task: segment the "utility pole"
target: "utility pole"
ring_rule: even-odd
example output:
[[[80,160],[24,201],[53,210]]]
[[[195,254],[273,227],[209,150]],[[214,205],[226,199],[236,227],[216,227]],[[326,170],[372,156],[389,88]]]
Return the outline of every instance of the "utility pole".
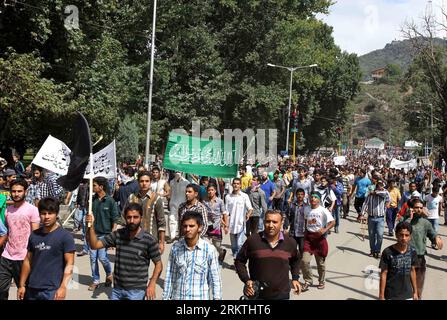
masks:
[[[145,156],[145,163],[148,170],[149,168],[150,142],[151,122],[152,99],[153,81],[154,58],[155,48],[155,38],[156,20],[157,0],[154,0],[153,5],[153,23],[152,28],[151,51],[151,62],[150,67],[149,90],[148,106],[147,125],[146,145]]]

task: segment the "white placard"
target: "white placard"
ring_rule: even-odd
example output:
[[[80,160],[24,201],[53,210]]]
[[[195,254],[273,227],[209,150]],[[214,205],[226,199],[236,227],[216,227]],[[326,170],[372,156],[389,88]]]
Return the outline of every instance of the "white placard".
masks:
[[[346,157],[344,156],[338,156],[333,158],[334,164],[334,165],[338,166],[342,166],[346,164]]]
[[[66,175],[70,161],[70,154],[71,150],[65,145],[65,143],[49,135],[48,137],[34,158],[31,163],[41,167],[61,175]]]
[[[108,179],[116,178],[117,173],[116,166],[116,153],[115,140],[103,149],[93,155],[94,160],[93,167],[93,177],[97,177],[99,176],[104,177]],[[86,179],[90,178],[90,162],[86,168],[85,177]]]

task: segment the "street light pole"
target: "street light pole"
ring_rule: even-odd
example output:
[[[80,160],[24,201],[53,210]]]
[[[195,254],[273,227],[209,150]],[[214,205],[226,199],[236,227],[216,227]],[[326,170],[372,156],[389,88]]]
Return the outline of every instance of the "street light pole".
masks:
[[[151,44],[151,62],[150,67],[149,90],[148,104],[147,127],[146,145],[145,156],[145,163],[148,169],[149,167],[150,141],[151,123],[152,98],[153,82],[154,57],[155,47],[155,38],[156,20],[157,0],[154,0],[153,15],[152,35]]]
[[[288,155],[289,147],[289,141],[290,121],[291,105],[292,93],[293,73],[295,70],[300,69],[311,68],[319,66],[317,64],[313,64],[305,66],[293,67],[289,67],[278,65],[273,64],[268,62],[267,66],[274,67],[276,67],[286,69],[291,72],[290,73],[290,80],[289,93],[288,114],[287,123],[286,144],[286,150]]]
[[[286,149],[288,154],[289,139],[290,123],[291,104],[292,92],[292,88],[293,76],[294,68],[291,68],[290,71],[290,83],[289,96],[288,111],[288,115],[287,119],[288,119],[287,123],[287,127],[286,144]]]
[[[434,129],[433,122],[433,106],[430,102],[431,119],[431,154],[433,154],[434,142],[434,137],[433,139],[434,134],[433,129]]]

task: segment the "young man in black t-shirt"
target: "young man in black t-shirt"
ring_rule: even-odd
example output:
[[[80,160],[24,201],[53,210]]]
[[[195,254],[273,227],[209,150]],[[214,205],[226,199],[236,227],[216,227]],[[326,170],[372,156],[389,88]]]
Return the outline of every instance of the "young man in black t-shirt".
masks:
[[[415,268],[417,261],[417,254],[415,249],[409,245],[411,239],[412,227],[408,222],[400,222],[396,228],[397,243],[387,248],[383,251],[380,263],[381,274],[380,275],[380,281],[379,300],[418,300],[416,278],[416,272]]]
[[[18,300],[64,300],[66,296],[67,287],[72,275],[74,260],[75,245],[73,237],[69,232],[61,227],[57,222],[57,216],[59,212],[59,203],[55,198],[48,197],[39,201],[38,208],[42,226],[31,233],[28,243],[28,251],[21,270],[19,287],[17,293]]]

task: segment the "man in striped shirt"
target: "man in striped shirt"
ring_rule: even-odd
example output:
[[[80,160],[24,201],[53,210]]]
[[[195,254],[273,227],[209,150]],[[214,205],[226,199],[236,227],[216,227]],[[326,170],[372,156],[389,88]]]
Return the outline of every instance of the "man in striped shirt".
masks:
[[[162,270],[162,265],[158,243],[157,239],[141,228],[143,209],[141,205],[137,203],[130,203],[124,210],[124,214],[126,222],[126,227],[112,232],[101,239],[97,238],[93,225],[94,220],[93,215],[90,214],[86,216],[86,223],[92,225],[89,229],[89,242],[92,249],[99,249],[112,247],[116,247],[116,258],[114,272],[114,285],[111,300],[132,300],[155,299],[155,286]],[[151,259],[155,266],[152,276],[148,283],[148,271]]]
[[[362,219],[365,212],[368,216],[368,230],[370,246],[370,252],[369,256],[372,257],[379,258],[383,239],[384,227],[384,217],[385,217],[387,208],[390,202],[390,196],[388,191],[384,189],[385,183],[380,178],[377,182],[375,190],[370,191],[362,207]]]
[[[203,218],[201,214],[195,211],[186,211],[182,217],[181,226],[184,237],[173,244],[169,257],[165,282],[162,299],[165,300],[210,300],[210,286],[211,288],[213,300],[222,300],[222,284],[218,259],[218,254],[214,246],[200,237],[201,231],[205,228]]]

